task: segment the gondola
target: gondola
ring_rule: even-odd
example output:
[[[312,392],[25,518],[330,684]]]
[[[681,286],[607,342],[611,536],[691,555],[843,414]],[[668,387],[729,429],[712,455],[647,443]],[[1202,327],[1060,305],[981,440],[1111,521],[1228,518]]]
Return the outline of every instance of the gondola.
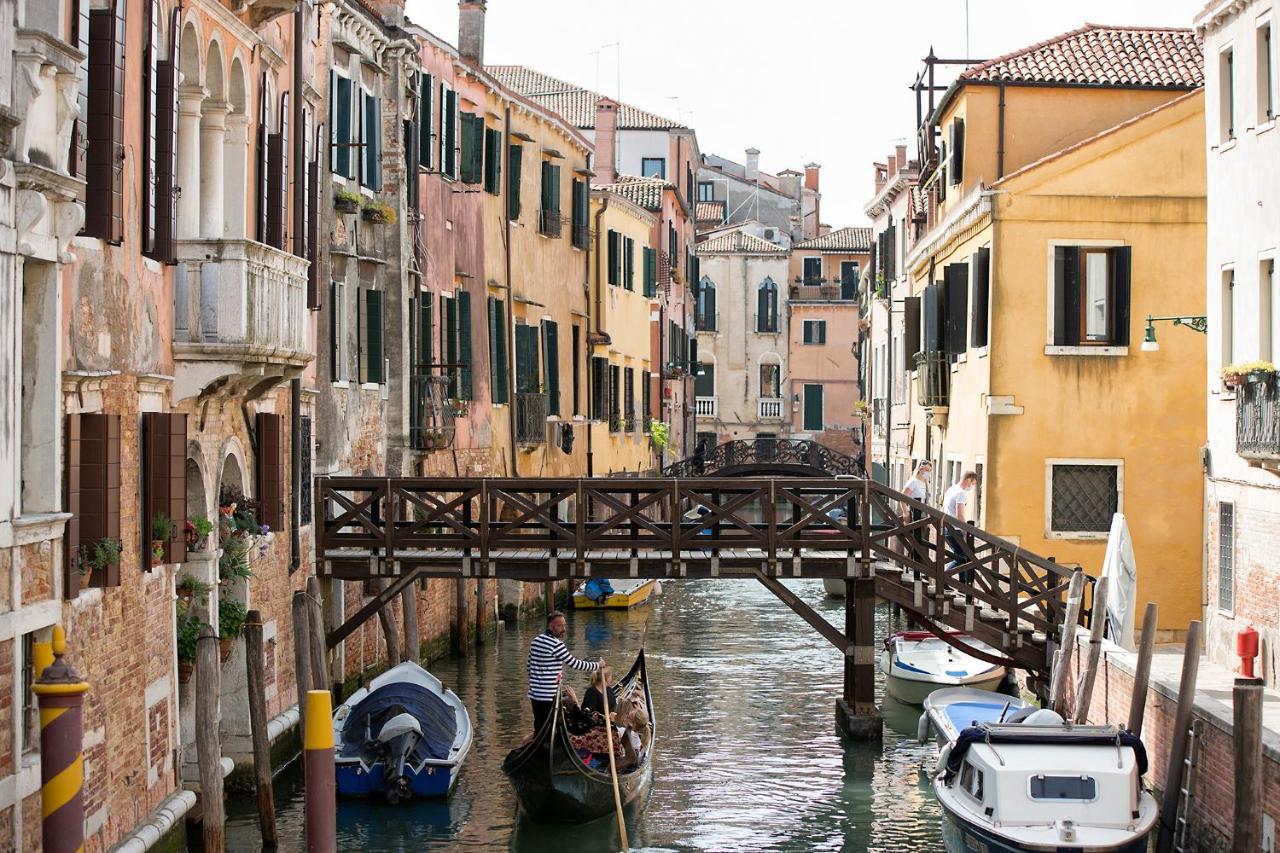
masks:
[[[521,807],[526,815],[537,821],[564,823],[584,823],[612,813],[615,808],[611,777],[607,766],[600,770],[587,766],[571,746],[558,696],[555,711],[530,742],[510,751],[501,768],[514,787]],[[646,675],[644,653],[641,649],[630,671],[617,683],[620,695],[627,696],[643,684],[650,725],[650,739],[637,767],[617,775],[623,804],[643,801],[652,782],[652,760],[656,734],[651,690]]]

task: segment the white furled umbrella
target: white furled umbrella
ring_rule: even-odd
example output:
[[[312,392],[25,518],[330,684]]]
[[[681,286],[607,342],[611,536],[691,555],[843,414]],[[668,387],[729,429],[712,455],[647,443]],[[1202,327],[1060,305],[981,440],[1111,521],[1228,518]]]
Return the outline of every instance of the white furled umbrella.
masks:
[[[1132,541],[1124,514],[1116,513],[1113,518],[1105,553],[1101,576],[1108,579],[1108,592],[1106,605],[1107,635],[1112,641],[1126,649],[1132,651],[1136,649],[1134,641],[1134,625],[1136,617],[1136,589],[1137,573]]]

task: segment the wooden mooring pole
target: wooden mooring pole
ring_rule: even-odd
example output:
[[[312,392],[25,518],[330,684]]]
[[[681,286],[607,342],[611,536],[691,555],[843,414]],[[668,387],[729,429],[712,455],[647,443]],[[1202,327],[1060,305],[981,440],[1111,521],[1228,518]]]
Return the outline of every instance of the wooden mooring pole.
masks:
[[[200,799],[202,810],[202,833],[205,853],[222,853],[225,849],[225,813],[219,727],[220,668],[220,640],[207,624],[201,630],[197,643],[195,676],[196,680],[196,705],[195,712],[197,756],[201,788]]]
[[[378,610],[378,616],[386,646],[388,665],[395,666],[402,661],[398,630],[396,624],[393,606],[393,600],[388,600]],[[376,583],[376,587],[379,592],[384,591],[388,585],[388,581],[380,578]]]
[[[246,653],[247,684],[257,802],[262,839],[265,845],[274,846],[279,843],[275,815],[270,747],[267,730],[264,661],[263,628],[259,611],[251,609],[247,615],[244,630]]]
[[[306,723],[305,708],[306,697],[313,687],[312,674],[310,632],[310,620],[305,591],[294,592],[291,604],[293,635],[296,693],[298,701],[300,736],[305,739],[305,727]]]
[[[1233,690],[1234,793],[1233,850],[1254,851],[1262,849],[1262,808],[1263,794],[1262,729],[1263,681],[1259,678],[1235,678]]]
[[[328,690],[313,690],[306,694],[305,704],[306,732],[304,743],[305,796],[304,800],[306,849],[309,853],[336,853],[336,788],[331,695]]]
[[[1181,797],[1188,741],[1198,670],[1202,625],[1201,621],[1193,621],[1189,623],[1184,651],[1183,665],[1165,778],[1165,787],[1161,804],[1157,848],[1157,853],[1172,853],[1177,825],[1179,804]]]
[[[1075,642],[1074,638],[1079,619],[1083,596],[1084,573],[1078,570],[1072,576],[1068,589],[1067,609],[1064,620],[1059,648],[1055,655],[1051,678],[1049,707],[1065,718],[1067,714],[1065,692]]]
[[[401,604],[403,619],[405,659],[415,662],[419,662],[421,654],[421,644],[417,605],[417,592],[420,584],[414,582],[405,587],[401,594]]]
[[[1148,602],[1145,609],[1141,639],[1139,645],[1127,727],[1129,731],[1137,735],[1141,735],[1145,712],[1145,707],[1149,684],[1154,642],[1158,619],[1158,606],[1153,602]]]
[[[319,579],[313,575],[307,578],[306,588],[307,594],[306,602],[309,621],[308,636],[310,651],[309,655],[311,670],[310,689],[329,689],[327,658],[322,600]]]
[[[36,651],[38,656],[32,689],[36,696],[40,717],[41,829],[42,847],[45,853],[78,853],[84,848],[84,820],[83,701],[89,686],[64,659],[66,644],[63,628],[54,626],[52,643]]]
[[[1074,716],[1074,723],[1085,724],[1089,710],[1100,657],[1105,623],[1108,588],[1108,578],[1102,576],[1094,586],[1089,642],[1082,679],[1077,692]]]

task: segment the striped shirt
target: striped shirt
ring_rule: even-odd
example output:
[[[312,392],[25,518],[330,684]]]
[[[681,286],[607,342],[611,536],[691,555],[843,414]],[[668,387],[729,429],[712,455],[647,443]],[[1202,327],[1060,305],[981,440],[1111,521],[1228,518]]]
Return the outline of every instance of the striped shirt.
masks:
[[[563,666],[567,664],[576,670],[593,671],[598,668],[598,662],[580,660],[572,655],[561,640],[546,631],[534,638],[531,644],[528,657],[528,699],[535,701],[554,701],[562,675]]]

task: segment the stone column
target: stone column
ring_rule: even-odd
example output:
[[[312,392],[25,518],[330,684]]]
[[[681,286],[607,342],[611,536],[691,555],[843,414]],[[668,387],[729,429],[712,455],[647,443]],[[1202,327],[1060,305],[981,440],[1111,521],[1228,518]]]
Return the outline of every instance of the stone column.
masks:
[[[197,85],[184,85],[179,88],[179,111],[178,120],[177,183],[180,189],[177,206],[176,236],[180,239],[194,239],[199,235],[200,213],[200,132],[202,112],[202,104],[206,94],[204,89]]]
[[[251,194],[247,187],[247,167],[249,148],[249,116],[242,111],[226,116],[226,133],[223,149],[223,215],[224,219],[223,236],[229,239],[243,239],[246,235],[246,219],[247,199]]]
[[[215,239],[223,237],[224,221],[224,142],[226,134],[226,119],[231,106],[225,101],[205,100],[203,106],[200,128],[199,231],[201,237]]]

